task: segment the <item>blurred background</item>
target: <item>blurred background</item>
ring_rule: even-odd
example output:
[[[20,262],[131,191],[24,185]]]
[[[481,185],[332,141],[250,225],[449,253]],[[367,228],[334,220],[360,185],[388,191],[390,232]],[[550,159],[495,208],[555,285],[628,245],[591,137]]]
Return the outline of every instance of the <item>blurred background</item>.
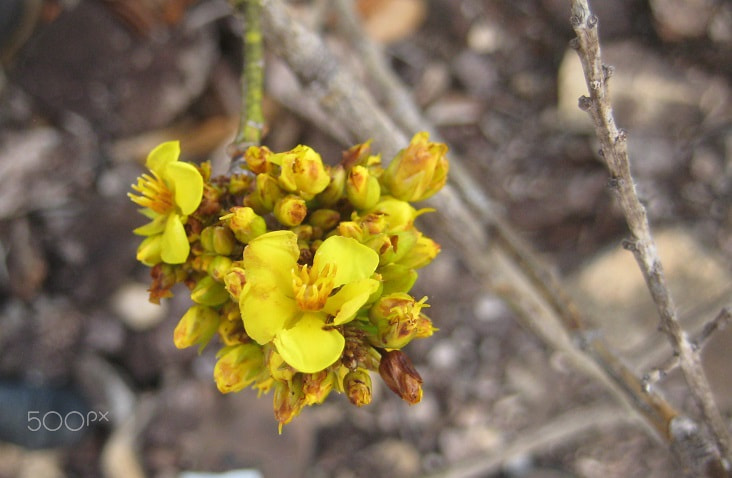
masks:
[[[241,27],[225,0],[3,0],[0,9],[0,477],[182,477],[184,472],[239,471],[239,477],[412,477],[453,469],[456,476],[527,477],[673,477],[675,466],[666,450],[618,408],[602,386],[578,373],[566,359],[517,325],[510,310],[469,276],[455,251],[446,246],[436,261],[421,272],[414,296],[429,295],[437,335],[411,344],[408,351],[425,381],[423,402],[410,408],[376,379],[373,404],[357,410],[344,397],[332,395],[324,405],[308,408],[278,436],[269,395],[258,399],[252,390],[222,397],[212,381],[215,349],[177,351],[171,333],[188,304],[184,291],[159,306],[147,303],[148,270],[134,261],[138,240],[130,231],[145,222],[126,196],[150,148],[167,139],[181,139],[185,161],[211,160],[219,173],[226,171],[226,149],[238,124]],[[354,3],[369,36],[380,45],[421,108],[515,225],[567,281],[576,298],[617,351],[642,375],[667,357],[653,309],[631,255],[619,247],[626,226],[607,188],[608,179],[588,117],[575,106],[586,86],[575,53],[571,50],[568,0],[360,0]],[[591,4],[599,17],[604,59],[616,69],[610,85],[619,125],[629,131],[634,174],[654,227],[679,310],[689,330],[698,330],[732,299],[732,4],[713,0],[618,0]],[[265,98],[268,133],[264,142],[275,152],[308,143],[334,164],[345,147],[279,94]],[[721,331],[707,345],[703,358],[724,413],[732,412],[732,382],[729,371],[732,331]],[[338,33],[338,18],[323,0],[291,2],[293,14],[325,35],[330,47],[350,63],[359,63]],[[675,373],[660,384],[677,407],[691,406]],[[291,87],[291,79],[269,58],[268,90],[282,92]],[[520,441],[540,430],[565,430],[565,434],[543,436],[541,446]],[[459,471],[462,463],[476,458],[486,466],[476,476]],[[578,431],[566,424],[588,423]],[[428,232],[439,239],[441,226]],[[485,459],[502,457],[489,467]]]

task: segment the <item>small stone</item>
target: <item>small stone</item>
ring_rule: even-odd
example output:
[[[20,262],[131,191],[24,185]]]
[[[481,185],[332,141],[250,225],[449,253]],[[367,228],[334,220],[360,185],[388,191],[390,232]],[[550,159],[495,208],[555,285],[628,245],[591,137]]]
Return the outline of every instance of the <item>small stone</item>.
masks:
[[[115,313],[119,315],[120,319],[133,330],[138,331],[142,331],[150,329],[160,323],[166,315],[167,307],[164,302],[159,305],[150,303],[148,299],[149,295],[146,285],[139,283],[128,283],[118,289],[112,298],[112,307]]]

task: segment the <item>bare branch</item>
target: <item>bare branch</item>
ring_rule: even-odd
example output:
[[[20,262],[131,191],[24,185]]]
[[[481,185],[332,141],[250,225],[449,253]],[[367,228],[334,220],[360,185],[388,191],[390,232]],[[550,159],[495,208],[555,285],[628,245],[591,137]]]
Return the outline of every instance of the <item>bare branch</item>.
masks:
[[[693,398],[701,410],[705,421],[710,427],[720,455],[730,462],[732,458],[729,433],[715,402],[697,351],[680,325],[672,297],[666,284],[663,270],[650,229],[645,209],[638,198],[631,173],[627,149],[627,134],[616,127],[607,86],[611,70],[602,64],[598,31],[598,18],[591,13],[587,0],[572,0],[572,13],[571,22],[577,36],[573,43],[579,54],[590,96],[580,98],[580,107],[588,112],[592,118],[607,166],[612,177],[612,182],[632,236],[623,246],[632,251],[639,265],[659,314],[661,330],[666,334],[676,355]]]

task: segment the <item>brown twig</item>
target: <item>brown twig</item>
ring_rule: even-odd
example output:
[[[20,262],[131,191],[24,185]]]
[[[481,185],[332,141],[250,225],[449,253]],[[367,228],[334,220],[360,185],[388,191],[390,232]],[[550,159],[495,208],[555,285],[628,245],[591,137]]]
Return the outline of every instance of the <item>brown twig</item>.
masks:
[[[666,284],[663,270],[650,229],[645,209],[638,199],[633,178],[630,171],[630,164],[627,150],[627,134],[616,127],[607,86],[612,70],[603,64],[601,59],[597,17],[591,14],[587,0],[572,0],[572,13],[571,22],[577,36],[573,44],[579,54],[588,88],[589,96],[580,97],[579,106],[588,112],[592,118],[603,155],[612,178],[612,183],[631,233],[631,238],[623,245],[633,253],[639,265],[660,317],[660,328],[666,334],[675,355],[679,356],[679,363],[691,394],[702,412],[705,422],[710,428],[720,455],[732,463],[732,452],[729,433],[715,402],[697,350],[691,342],[679,322],[672,297]]]

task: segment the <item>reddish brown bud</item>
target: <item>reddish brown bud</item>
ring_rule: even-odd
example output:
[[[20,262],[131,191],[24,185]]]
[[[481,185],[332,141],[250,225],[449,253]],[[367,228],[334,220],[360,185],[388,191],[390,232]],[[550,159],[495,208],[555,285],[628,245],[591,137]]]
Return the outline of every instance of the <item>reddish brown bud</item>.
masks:
[[[421,401],[422,395],[422,390],[421,385],[423,381],[421,377],[406,354],[398,350],[383,352],[379,367],[379,374],[390,389],[411,405],[415,404]]]

